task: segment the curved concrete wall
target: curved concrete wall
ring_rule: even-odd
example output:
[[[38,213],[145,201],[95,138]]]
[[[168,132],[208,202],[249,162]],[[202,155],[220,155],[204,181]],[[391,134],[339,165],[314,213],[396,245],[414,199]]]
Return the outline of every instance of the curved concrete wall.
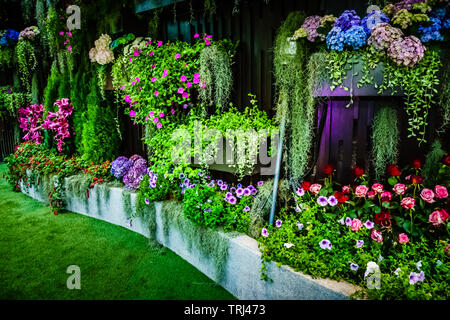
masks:
[[[314,279],[287,266],[278,267],[274,262],[267,263],[268,275],[274,282],[267,282],[260,280],[261,256],[256,240],[242,234],[235,236],[217,231],[228,243],[228,257],[225,263],[222,277],[217,276],[213,257],[205,256],[199,248],[192,246],[178,229],[169,224],[169,230],[163,231],[162,204],[158,202],[154,204],[156,212],[156,241],[169,248],[227,290],[239,299],[250,300],[273,300],[277,299],[314,300],[349,299],[349,295],[359,288],[349,283],[325,279]],[[133,218],[130,224],[130,213],[125,211],[122,195],[125,190],[123,188],[102,186],[96,185],[89,193],[89,199],[79,199],[74,196],[68,196],[66,200],[68,210],[124,227],[149,238],[150,233],[148,228],[141,218]],[[41,186],[22,187],[22,192],[37,200],[46,202],[46,197],[42,196]],[[135,211],[136,193],[130,193],[131,209]],[[109,188],[108,200],[103,197],[101,188]]]

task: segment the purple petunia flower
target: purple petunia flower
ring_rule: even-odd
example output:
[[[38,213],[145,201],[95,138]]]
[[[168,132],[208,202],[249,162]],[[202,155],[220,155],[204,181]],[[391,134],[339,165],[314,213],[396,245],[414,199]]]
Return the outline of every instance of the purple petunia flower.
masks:
[[[345,220],[346,227],[347,226],[352,226],[352,219],[349,217],[348,216]]]
[[[145,198],[145,201],[146,205],[149,205],[150,202],[148,198]]]
[[[417,283],[418,282],[423,282],[424,278],[425,280],[425,275],[423,271],[419,272],[421,273],[412,272],[410,273],[409,280],[410,285],[413,285]]]
[[[364,223],[364,226],[368,229],[372,229],[374,227],[374,223],[368,220]]]
[[[356,243],[356,247],[359,248],[363,247],[364,243],[364,240],[357,240]]]
[[[305,193],[304,189],[300,187],[300,188],[297,189],[296,194],[300,197],[302,197]]]
[[[242,210],[245,212],[249,212],[250,211],[250,207],[248,206],[247,206]]]
[[[235,193],[236,192],[236,188],[235,187],[231,187],[230,190],[230,192]]]
[[[345,225],[344,218],[340,218],[342,219],[338,220],[338,223],[342,225]]]
[[[218,186],[222,186],[223,182],[222,180],[217,180],[217,182]]]
[[[269,234],[266,228],[262,228],[262,230],[261,235],[265,237],[268,237],[269,235]]]
[[[243,190],[243,191],[244,196],[249,196],[251,193],[250,189],[246,188]]]
[[[359,267],[358,265],[352,262],[350,264],[350,269],[353,271],[357,271]]]
[[[233,205],[236,204],[237,200],[234,196],[230,196],[232,197],[228,198],[228,202]]]
[[[275,224],[276,226],[276,227],[280,228],[282,224],[282,221],[280,220],[276,220]]]
[[[324,207],[325,206],[328,204],[328,201],[326,197],[322,196],[320,196],[317,200],[317,202],[319,205]]]
[[[241,187],[238,187],[237,191],[236,189],[236,194],[239,198],[240,197],[243,195],[244,191]]]
[[[220,188],[222,191],[228,190],[227,189],[228,187],[225,183],[221,185]]]
[[[233,196],[231,192],[227,192],[226,195],[226,199],[227,199]]]
[[[329,205],[332,206],[336,206],[338,203],[337,199],[336,199],[333,195],[329,197],[328,200],[327,199]]]
[[[258,187],[262,186],[264,183],[264,181],[258,181],[257,184]]]
[[[303,229],[304,225],[301,223],[297,223],[297,226],[300,231]]]
[[[324,239],[320,241],[319,244],[322,249],[326,249],[331,250],[332,246],[331,242],[329,240],[325,239]]]
[[[240,183],[238,183],[237,186],[237,188],[242,188],[242,184]]]
[[[185,177],[184,173],[180,173],[179,178],[182,179]]]

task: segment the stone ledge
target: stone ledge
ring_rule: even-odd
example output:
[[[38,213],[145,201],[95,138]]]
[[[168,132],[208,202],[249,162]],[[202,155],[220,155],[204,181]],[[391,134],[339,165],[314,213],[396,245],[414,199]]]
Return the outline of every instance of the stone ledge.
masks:
[[[260,280],[261,256],[256,240],[242,234],[235,235],[215,230],[220,239],[228,242],[228,253],[221,276],[217,272],[213,258],[204,254],[201,249],[189,242],[185,235],[172,224],[168,224],[168,230],[164,230],[163,203],[157,202],[153,204],[155,211],[154,217],[156,224],[155,240],[173,251],[198,269],[207,276],[218,283],[232,294],[239,299],[248,300],[334,300],[349,299],[349,296],[360,288],[352,284],[326,279],[315,279],[300,272],[295,272],[291,267],[285,266],[278,267],[274,262],[267,263],[267,274],[274,282],[267,282]],[[150,231],[143,218],[133,218],[131,222],[129,218],[136,209],[136,193],[130,193],[123,188],[97,185],[89,191],[89,198],[80,199],[73,195],[66,199],[66,209],[70,211],[88,216],[121,226],[150,238]],[[37,200],[46,202],[46,197],[42,195],[42,186],[25,187],[21,184],[22,192]],[[124,204],[123,193],[129,194],[130,203],[128,207]],[[192,228],[201,228],[192,224]],[[183,214],[181,211],[174,214]],[[107,191],[109,196],[104,196]]]

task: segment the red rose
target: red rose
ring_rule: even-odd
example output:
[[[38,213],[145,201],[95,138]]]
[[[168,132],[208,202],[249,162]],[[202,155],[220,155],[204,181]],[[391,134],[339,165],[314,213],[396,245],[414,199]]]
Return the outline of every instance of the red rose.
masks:
[[[331,175],[334,169],[334,166],[330,164],[327,164],[323,169],[323,173],[327,175]]]
[[[310,188],[311,184],[312,183],[308,181],[304,181],[301,185],[302,189],[306,191],[308,191]]]
[[[449,166],[450,164],[450,155],[448,155],[443,158],[443,162],[444,164]]]
[[[356,178],[357,178],[361,177],[364,173],[364,170],[360,167],[355,167],[353,170],[353,172]]]
[[[421,168],[422,167],[422,163],[420,159],[418,158],[414,159],[411,163],[411,167],[417,169]]]
[[[400,176],[402,172],[399,170],[398,166],[394,164],[391,164],[387,166],[387,172],[389,176]]]
[[[385,210],[384,210],[379,213],[375,213],[375,223],[381,225],[385,225],[387,222],[388,224],[390,219],[390,215],[389,211]]]
[[[334,196],[338,201],[339,205],[340,204],[344,203],[349,200],[349,196],[348,198],[343,192],[339,192],[339,191],[335,193]]]
[[[411,178],[411,183],[415,185],[422,184],[423,182],[423,178],[419,176],[415,175],[412,175]]]

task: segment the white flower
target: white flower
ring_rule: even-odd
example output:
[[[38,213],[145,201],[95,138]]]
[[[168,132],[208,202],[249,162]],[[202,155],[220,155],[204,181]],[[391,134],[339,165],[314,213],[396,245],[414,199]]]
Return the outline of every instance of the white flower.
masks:
[[[438,267],[442,265],[444,263],[442,261],[438,260],[437,259],[436,264]]]
[[[398,276],[399,276],[399,272],[402,270],[399,268],[397,268],[394,272],[395,275]]]
[[[380,272],[380,268],[379,267],[375,262],[371,261],[367,263],[367,266],[364,276],[365,279],[370,273],[379,272]]]
[[[381,253],[378,258],[378,262],[380,262],[384,259],[382,255],[381,257]]]
[[[421,271],[422,263],[421,259],[420,261],[416,263],[416,268],[420,271]]]
[[[285,243],[284,246],[289,249],[290,248],[294,246],[294,244],[290,243]]]
[[[297,223],[297,226],[299,230],[302,230],[304,226],[302,223]]]

